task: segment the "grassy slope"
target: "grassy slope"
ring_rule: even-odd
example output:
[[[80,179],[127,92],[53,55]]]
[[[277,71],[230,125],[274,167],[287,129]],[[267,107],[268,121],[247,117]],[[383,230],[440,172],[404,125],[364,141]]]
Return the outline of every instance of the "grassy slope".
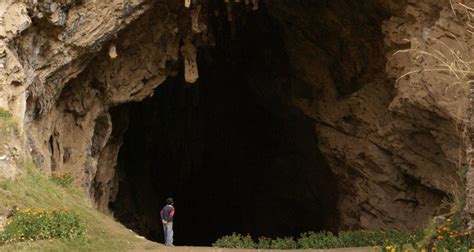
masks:
[[[110,217],[96,211],[91,204],[81,193],[74,189],[65,189],[55,184],[38,171],[29,161],[24,161],[20,164],[27,172],[15,181],[0,181],[0,211],[4,212],[13,206],[17,206],[23,208],[67,208],[73,210],[78,213],[80,217],[87,225],[87,236],[71,240],[57,240],[34,242],[13,243],[8,245],[0,246],[0,250],[29,250],[34,249],[60,251],[74,250],[113,251],[125,250],[132,247],[134,243],[139,241],[134,234],[116,222]]]
[[[25,158],[25,160],[18,163],[18,169],[22,169],[23,174],[16,178],[18,179],[8,181],[0,178],[0,213],[5,213],[14,206],[22,208],[67,208],[73,210],[78,213],[87,226],[87,233],[85,237],[65,241],[59,240],[14,243],[6,245],[0,246],[0,251],[21,250],[30,251],[30,250],[53,251],[75,251],[79,250],[96,251],[121,251],[134,247],[137,242],[144,242],[134,236],[136,235],[131,232],[111,218],[95,210],[89,200],[80,192],[76,189],[72,188],[64,188],[54,183],[39,171],[32,162]],[[6,139],[2,135],[0,130],[0,139]],[[0,117],[0,121],[5,122],[5,118]]]

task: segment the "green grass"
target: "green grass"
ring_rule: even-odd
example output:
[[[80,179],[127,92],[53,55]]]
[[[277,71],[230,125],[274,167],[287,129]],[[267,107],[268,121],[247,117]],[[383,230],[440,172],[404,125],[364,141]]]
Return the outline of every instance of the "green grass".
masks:
[[[18,128],[16,123],[11,113],[4,109],[0,107],[0,156],[6,153],[5,145],[10,142],[12,137],[17,137],[18,133]]]
[[[117,251],[124,251],[137,246],[159,247],[159,245],[139,239],[133,233],[117,222],[111,217],[96,210],[86,195],[77,188],[69,184],[69,179],[63,183],[59,183],[43,174],[33,163],[30,158],[24,157],[22,161],[17,162],[17,169],[21,171],[15,180],[7,180],[0,177],[0,215],[4,215],[15,207],[21,208],[69,209],[75,213],[86,227],[85,235],[71,239],[57,239],[21,242],[16,242],[0,245],[0,251]],[[15,119],[7,110],[0,108],[0,155],[6,154],[9,146],[21,145],[21,139]]]
[[[53,240],[33,242],[21,242],[8,244],[0,247],[0,251],[28,251],[32,250],[51,251],[122,251],[132,247],[133,244],[139,240],[130,232],[111,218],[95,210],[89,200],[81,193],[77,189],[71,188],[65,188],[56,184],[44,175],[33,165],[31,161],[25,160],[19,164],[20,169],[24,169],[24,173],[14,181],[0,180],[0,213],[4,213],[16,206],[22,208],[44,208],[48,209],[63,208],[67,208],[75,211],[86,225],[86,235],[80,238],[76,238],[69,240]]]
[[[6,110],[2,108],[0,108],[0,118],[5,119],[10,119],[12,118],[12,114]]]
[[[71,239],[83,236],[85,233],[86,229],[85,225],[80,218],[75,212],[68,209],[52,209],[29,208],[25,209],[17,209],[10,215],[8,223],[0,234],[0,244],[25,241],[32,241],[56,239]]]

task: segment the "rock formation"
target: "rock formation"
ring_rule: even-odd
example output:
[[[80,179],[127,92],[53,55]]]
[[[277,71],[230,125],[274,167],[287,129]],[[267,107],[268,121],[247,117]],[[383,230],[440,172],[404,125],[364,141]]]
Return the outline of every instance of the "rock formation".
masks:
[[[261,220],[260,224],[238,227],[247,232],[279,229],[263,218],[272,209],[264,197],[273,197],[283,204],[300,204],[309,211],[302,220],[314,221],[314,229],[338,230],[376,227],[389,228],[404,226],[412,228],[426,223],[440,205],[460,184],[458,173],[461,149],[460,123],[466,113],[467,91],[466,86],[453,84],[450,72],[414,72],[399,79],[405,73],[429,66],[434,59],[416,57],[415,51],[396,52],[403,49],[437,48],[441,40],[449,48],[471,53],[473,42],[463,37],[462,25],[455,16],[461,5],[445,0],[375,0],[365,1],[333,0],[195,1],[156,0],[66,1],[6,0],[0,4],[0,107],[10,110],[28,138],[34,161],[47,173],[54,171],[70,172],[102,211],[113,211],[128,225],[152,237],[157,216],[153,216],[166,192],[166,180],[148,175],[171,176],[177,189],[200,185],[194,180],[224,181],[216,185],[243,184],[236,191],[246,191],[238,202],[246,202],[247,196],[254,195],[255,210],[243,210],[236,218]],[[222,154],[222,171],[203,160],[209,152]],[[282,229],[293,228],[285,218],[295,213],[282,211],[268,216],[286,223]],[[259,195],[254,186],[261,183],[276,190]],[[251,129],[225,122],[240,123],[236,118],[250,122]],[[238,169],[253,177],[248,185]],[[322,208],[320,218],[312,218],[312,210]],[[202,171],[211,172],[218,177],[206,177]],[[208,188],[201,193],[211,193],[220,188]],[[466,0],[463,5],[474,6],[474,2]],[[261,156],[248,151],[252,146]],[[139,164],[130,161],[141,156]],[[217,120],[206,114],[213,112]],[[176,167],[174,172],[162,172]]]

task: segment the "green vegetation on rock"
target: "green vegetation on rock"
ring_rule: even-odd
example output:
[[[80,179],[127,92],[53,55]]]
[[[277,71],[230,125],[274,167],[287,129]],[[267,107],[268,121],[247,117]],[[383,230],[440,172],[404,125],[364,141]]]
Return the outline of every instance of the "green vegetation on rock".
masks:
[[[12,114],[6,110],[2,108],[0,108],[0,118],[4,119],[8,119],[12,118]]]

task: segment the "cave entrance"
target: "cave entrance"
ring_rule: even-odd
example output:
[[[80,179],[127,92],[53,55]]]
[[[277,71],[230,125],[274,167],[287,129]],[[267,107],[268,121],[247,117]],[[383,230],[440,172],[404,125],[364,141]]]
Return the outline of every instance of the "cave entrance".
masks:
[[[251,25],[241,27],[239,38],[232,38],[229,29],[224,29],[220,38],[216,38],[216,47],[201,50],[198,55],[200,77],[197,83],[192,85],[186,84],[180,74],[167,80],[156,89],[153,96],[138,103],[126,104],[114,109],[112,117],[127,116],[129,120],[118,159],[118,171],[119,183],[117,197],[109,206],[115,217],[130,228],[150,239],[162,242],[163,232],[158,214],[167,197],[175,198],[176,215],[174,225],[176,245],[209,245],[221,236],[234,232],[268,237],[295,236],[306,231],[330,230],[337,231],[338,223],[336,182],[319,150],[313,122],[297,110],[287,105],[285,96],[290,66],[278,30],[269,18],[255,15],[249,17]]]

